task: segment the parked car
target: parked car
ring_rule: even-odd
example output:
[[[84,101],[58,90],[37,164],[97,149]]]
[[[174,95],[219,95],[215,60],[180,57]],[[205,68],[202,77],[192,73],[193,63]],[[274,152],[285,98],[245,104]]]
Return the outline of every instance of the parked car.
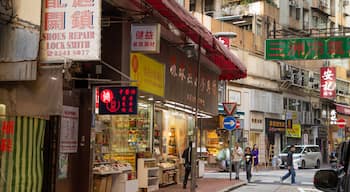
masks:
[[[318,145],[295,145],[295,149],[296,149],[293,155],[294,163],[296,163],[297,164],[299,168],[320,168],[322,156]],[[287,155],[290,149],[290,146],[287,146],[287,147],[283,149],[281,153],[279,154],[279,158],[281,163],[279,168],[285,168],[287,159]]]
[[[350,145],[348,140],[347,142],[343,142],[339,147],[337,154],[339,154],[337,157],[338,163],[336,167],[336,168],[327,169],[323,170],[320,170],[315,173],[314,180],[314,186],[318,189],[325,192],[349,192],[350,190],[350,173],[349,169],[350,159]]]

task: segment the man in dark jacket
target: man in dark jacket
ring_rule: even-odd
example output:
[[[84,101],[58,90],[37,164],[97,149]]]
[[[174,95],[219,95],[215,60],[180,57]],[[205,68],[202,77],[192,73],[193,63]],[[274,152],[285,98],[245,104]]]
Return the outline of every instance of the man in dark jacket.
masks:
[[[295,184],[295,177],[296,175],[295,170],[293,164],[293,154],[295,151],[295,146],[293,145],[291,145],[290,150],[288,153],[287,160],[288,173],[286,174],[282,177],[281,178],[281,183],[290,176],[291,176],[291,184]]]
[[[190,140],[189,145],[184,151],[182,155],[182,157],[185,161],[184,165],[185,169],[185,174],[183,184],[183,188],[185,189],[187,184],[188,178],[190,174],[191,170],[191,161],[192,145],[192,140],[191,142]]]

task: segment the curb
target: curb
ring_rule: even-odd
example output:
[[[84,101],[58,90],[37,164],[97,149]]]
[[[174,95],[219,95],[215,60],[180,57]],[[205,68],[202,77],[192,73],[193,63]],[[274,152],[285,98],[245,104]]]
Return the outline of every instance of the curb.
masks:
[[[228,192],[236,189],[240,187],[242,187],[242,186],[247,184],[247,182],[243,181],[245,182],[241,182],[226,188],[219,191],[217,192]]]

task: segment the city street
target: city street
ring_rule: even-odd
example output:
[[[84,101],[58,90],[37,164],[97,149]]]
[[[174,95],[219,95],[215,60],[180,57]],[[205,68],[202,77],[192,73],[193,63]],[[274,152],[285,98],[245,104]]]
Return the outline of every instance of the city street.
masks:
[[[313,176],[317,169],[305,169],[297,170],[296,175],[296,180],[297,184],[292,186],[290,184],[290,178],[284,181],[283,184],[280,184],[280,177],[288,171],[284,169],[277,169],[279,170],[260,171],[256,173],[253,173],[252,182],[232,191],[237,192],[257,192],[255,191],[264,192],[286,192],[284,191],[293,192],[314,192],[318,191],[313,186]],[[229,173],[206,173],[205,176],[207,178],[229,178]],[[240,180],[245,180],[246,176],[244,172],[240,172]],[[235,178],[234,172],[231,178]]]

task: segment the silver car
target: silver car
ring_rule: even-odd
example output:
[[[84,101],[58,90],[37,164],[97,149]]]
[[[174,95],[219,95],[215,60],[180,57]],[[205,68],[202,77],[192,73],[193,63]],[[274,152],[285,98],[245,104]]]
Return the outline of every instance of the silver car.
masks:
[[[321,155],[320,149],[318,145],[295,145],[295,149],[296,149],[293,155],[293,162],[297,164],[299,168],[320,168],[322,156]],[[286,167],[287,155],[290,149],[290,146],[286,147],[286,149],[285,147],[279,155],[279,158],[281,163],[279,168],[283,168]]]

